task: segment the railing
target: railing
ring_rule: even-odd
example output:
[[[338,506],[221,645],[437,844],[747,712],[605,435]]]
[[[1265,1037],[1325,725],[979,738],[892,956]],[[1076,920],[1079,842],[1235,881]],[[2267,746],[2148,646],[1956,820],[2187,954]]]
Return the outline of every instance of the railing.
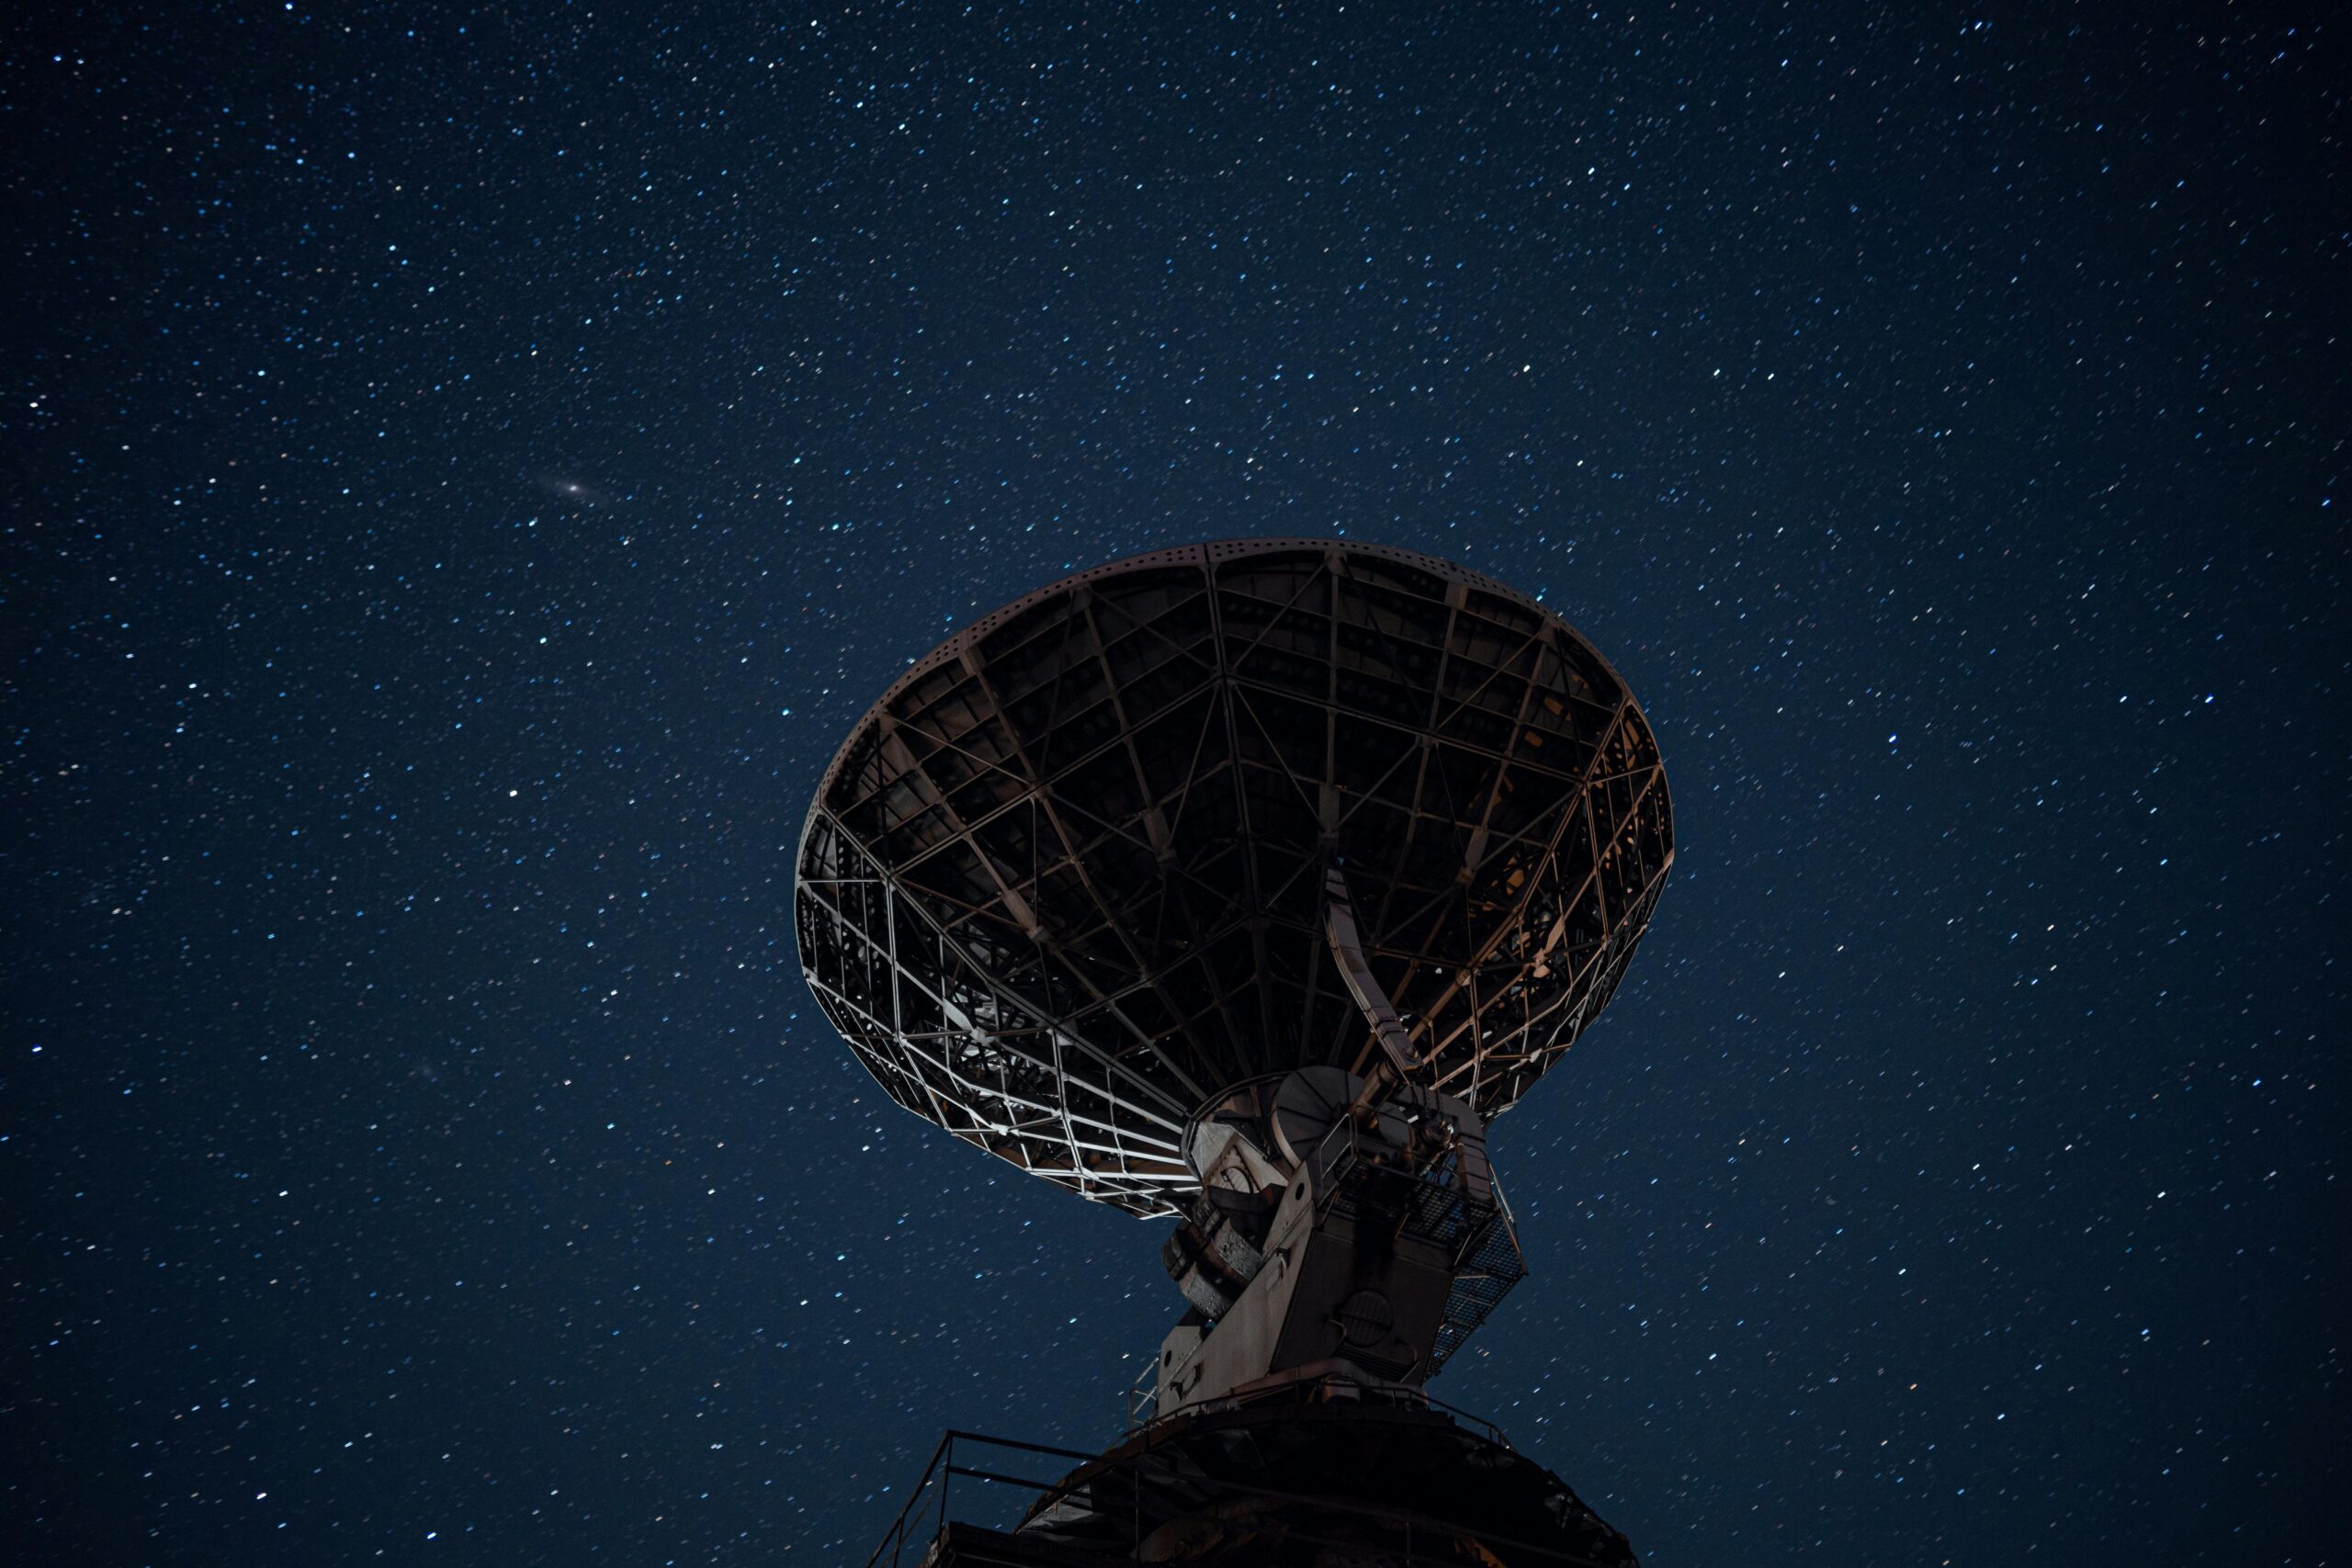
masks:
[[[945,1434],[886,1536],[867,1560],[866,1568],[875,1568],[886,1561],[895,1568],[901,1568],[903,1551],[911,1539],[919,1539],[918,1564],[948,1523],[948,1507],[954,1481],[959,1477],[986,1485],[1013,1486],[1044,1495],[1058,1488],[1061,1479],[1042,1481],[958,1462],[957,1445],[1001,1450],[1083,1462],[1097,1459],[1096,1454],[951,1429]],[[921,1526],[929,1521],[921,1538],[910,1538],[910,1525]],[[934,1497],[933,1505],[918,1509],[927,1495]]]
[[[1344,1118],[1324,1136],[1312,1160],[1323,1171],[1317,1200],[1318,1220],[1335,1205],[1353,1202],[1349,1178],[1360,1167],[1384,1168],[1407,1194],[1400,1221],[1450,1251],[1454,1275],[1429,1370],[1433,1376],[1527,1272],[1516,1238],[1515,1222],[1499,1184],[1485,1170],[1485,1192],[1475,1193],[1452,1158],[1418,1170],[1391,1164],[1386,1145],[1368,1148],[1355,1123]]]
[[[1125,1429],[1130,1432],[1157,1419],[1157,1403],[1160,1369],[1159,1356],[1155,1354],[1147,1357],[1141,1372],[1125,1390],[1123,1400],[1123,1417]]]
[[[953,1524],[971,1526],[974,1520],[950,1517],[951,1491],[957,1477],[985,1486],[1010,1486],[1036,1495],[1042,1503],[1072,1497],[1071,1475],[1046,1481],[960,1461],[959,1450],[998,1450],[1087,1465],[1103,1455],[951,1429],[945,1434],[883,1540],[868,1558],[865,1568],[911,1568],[904,1554],[910,1543],[919,1551],[911,1567],[919,1568]],[[1350,1503],[1351,1509],[1402,1531],[1406,1562],[1459,1562],[1458,1543],[1471,1540],[1489,1549],[1508,1548],[1517,1559],[1531,1556],[1570,1568],[1603,1568],[1597,1561],[1551,1543],[1534,1543],[1460,1522],[1430,1517],[1397,1504],[1364,1498]],[[1235,1498],[1327,1506],[1333,1500],[1327,1492],[1251,1483],[1234,1477],[1222,1477],[1218,1488]],[[1146,1533],[1145,1490],[1137,1476],[1114,1499],[1113,1528],[1127,1537],[1127,1514],[1133,1509],[1132,1543],[1139,1546]],[[1445,1409],[1508,1450],[1499,1429],[1411,1390],[1366,1390],[1386,1403],[1423,1404]],[[1295,1525],[1286,1531],[1294,1543],[1356,1550],[1361,1540],[1330,1539]],[[1295,1392],[1295,1387],[1186,1409],[1186,1416],[1212,1408],[1233,1408],[1285,1392]],[[1416,1555],[1416,1531],[1427,1529],[1433,1556]],[[1129,1467],[1149,1463],[1150,1446],[1124,1461]],[[1567,1500],[1580,1510],[1583,1506],[1568,1493]],[[1607,1531],[1596,1517],[1593,1527]]]
[[[1436,1164],[1415,1169],[1393,1164],[1396,1150],[1385,1141],[1367,1145],[1366,1134],[1350,1118],[1341,1118],[1321,1139],[1308,1162],[1322,1172],[1317,1201],[1318,1217],[1346,1188],[1345,1177],[1360,1165],[1386,1167],[1401,1179],[1435,1192],[1445,1192],[1463,1203],[1465,1222],[1474,1212],[1481,1218],[1488,1212],[1501,1214],[1505,1225],[1515,1230],[1515,1221],[1490,1168],[1482,1172],[1487,1193],[1474,1196],[1456,1164],[1457,1156],[1449,1155]]]

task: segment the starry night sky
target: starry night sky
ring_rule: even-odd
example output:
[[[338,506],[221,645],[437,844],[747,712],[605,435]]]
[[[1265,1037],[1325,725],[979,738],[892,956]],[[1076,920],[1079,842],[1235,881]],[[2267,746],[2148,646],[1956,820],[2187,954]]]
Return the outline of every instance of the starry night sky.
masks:
[[[1618,663],[1658,728],[1677,799],[1679,870],[1611,1012],[1496,1134],[1533,1273],[1436,1386],[1566,1476],[1659,1568],[1717,1563],[2339,1563],[2347,1535],[2343,1038],[2346,732],[2346,54],[2324,6],[1777,9],[1354,6],[313,8],[301,1],[8,23],[4,449],[6,991],[0,994],[0,1509],[26,1562],[707,1563],[864,1557],[949,1424],[1093,1449],[1119,1429],[1119,1394],[1181,1309],[1147,1227],[991,1163],[888,1105],[813,1010],[789,923],[793,845],[821,765],[896,671],[959,625],[1070,569],[1202,537],[1339,534],[1445,554],[1542,595]]]

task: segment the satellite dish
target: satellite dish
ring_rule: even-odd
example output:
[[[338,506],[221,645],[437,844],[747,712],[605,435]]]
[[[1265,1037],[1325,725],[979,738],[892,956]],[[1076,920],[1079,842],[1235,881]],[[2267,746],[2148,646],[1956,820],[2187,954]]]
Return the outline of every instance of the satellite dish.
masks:
[[[1598,1015],[1620,982],[1673,861],[1670,801],[1654,734],[1622,680],[1589,643],[1541,604],[1464,568],[1410,552],[1353,541],[1244,540],[1159,551],[1074,575],[967,626],[912,666],[858,723],[822,779],[800,840],[796,921],[803,969],[828,1018],[897,1103],[1028,1171],[1135,1214],[1178,1213],[1201,1190],[1185,1141],[1201,1115],[1253,1083],[1272,1103],[1272,1138],[1293,1160],[1342,1112],[1346,1085],[1387,1072],[1488,1120],[1513,1105]]]

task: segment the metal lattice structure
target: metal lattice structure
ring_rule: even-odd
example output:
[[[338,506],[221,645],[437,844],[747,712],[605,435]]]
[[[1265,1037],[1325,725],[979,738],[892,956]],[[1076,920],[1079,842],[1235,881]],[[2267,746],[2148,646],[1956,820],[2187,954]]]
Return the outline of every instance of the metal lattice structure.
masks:
[[[804,970],[827,1016],[898,1103],[1038,1176],[1138,1214],[1170,1213],[1195,1182],[1180,1148],[1187,1120],[1216,1092],[1247,1079],[1322,1063],[1364,1071],[1377,1049],[1323,937],[1325,872],[1336,863],[1351,887],[1366,955],[1427,1063],[1417,1076],[1489,1118],[1512,1105],[1602,1010],[1626,967],[1673,860],[1670,804],[1656,739],[1623,681],[1579,635],[1535,603],[1463,568],[1392,547],[1295,539],[1239,541],[1161,551],[1080,573],[996,611],[919,660],[861,720],[821,782],[800,843],[797,923]]]

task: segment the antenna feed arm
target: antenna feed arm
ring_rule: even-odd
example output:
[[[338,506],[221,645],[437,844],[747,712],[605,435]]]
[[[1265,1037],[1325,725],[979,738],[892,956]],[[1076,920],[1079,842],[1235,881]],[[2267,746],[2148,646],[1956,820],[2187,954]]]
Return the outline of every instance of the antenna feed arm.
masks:
[[[1373,974],[1363,950],[1344,874],[1335,866],[1328,871],[1326,882],[1326,934],[1344,985],[1371,1025],[1376,1039],[1397,1073],[1404,1076],[1423,1066],[1427,1058],[1417,1050],[1396,1010]]]

